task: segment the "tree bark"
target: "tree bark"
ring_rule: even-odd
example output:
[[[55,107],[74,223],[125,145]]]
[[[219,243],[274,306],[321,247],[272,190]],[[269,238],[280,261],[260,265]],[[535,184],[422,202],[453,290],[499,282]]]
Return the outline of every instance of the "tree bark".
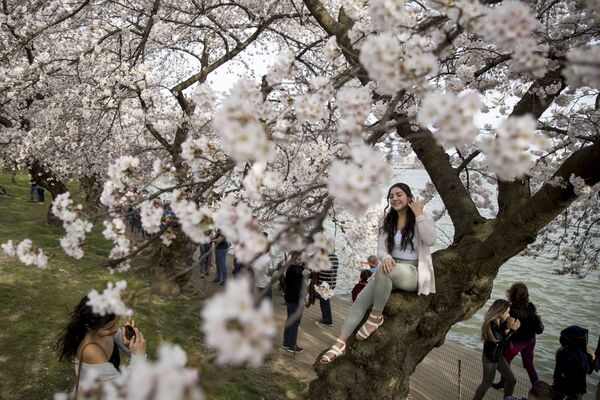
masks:
[[[95,212],[101,208],[100,197],[102,193],[103,187],[101,182],[96,177],[92,176],[83,176],[79,179],[80,185],[80,189],[85,197],[85,206],[88,211]]]
[[[45,189],[49,191],[53,200],[60,194],[67,192],[68,190],[65,184],[50,170],[37,160],[34,160],[29,167],[29,172],[32,178],[32,180]],[[58,226],[62,226],[62,221],[53,215],[51,211],[52,205],[51,203],[47,212],[47,222],[52,225]]]
[[[177,232],[177,236],[168,247],[161,242],[153,248],[153,253],[151,257],[151,263],[155,268],[155,277],[153,286],[155,291],[162,296],[178,296],[182,294],[191,295],[196,294],[196,289],[191,282],[192,270],[186,271],[191,265],[191,257],[195,249],[192,242],[181,232]]]

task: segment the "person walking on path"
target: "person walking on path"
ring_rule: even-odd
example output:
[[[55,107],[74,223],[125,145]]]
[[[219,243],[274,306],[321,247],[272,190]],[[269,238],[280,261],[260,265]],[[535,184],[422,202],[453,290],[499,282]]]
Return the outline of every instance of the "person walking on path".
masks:
[[[504,356],[509,366],[515,356],[520,353],[523,361],[523,365],[527,372],[531,383],[533,383],[539,380],[537,372],[534,365],[534,351],[536,343],[536,334],[542,334],[544,327],[541,319],[537,313],[535,305],[529,301],[529,295],[527,286],[521,282],[516,282],[507,291],[507,297],[510,304],[510,318],[519,320],[521,325],[518,331],[512,336],[511,340],[512,346],[507,346],[504,351]],[[504,387],[504,381],[502,378],[499,382],[492,385],[493,388],[499,389]]]
[[[227,256],[230,245],[222,233],[219,228],[211,241],[215,246],[215,254],[217,274],[216,278],[212,281],[222,286],[224,286],[226,282],[227,274]]]
[[[320,360],[320,364],[327,364],[344,353],[347,339],[354,331],[363,318],[367,310],[372,306],[369,316],[356,335],[357,340],[365,340],[384,323],[383,310],[393,288],[425,295],[435,292],[435,281],[430,249],[437,239],[433,218],[423,212],[424,204],[422,200],[414,198],[409,186],[403,183],[396,183],[388,191],[387,199],[388,203],[378,230],[378,257],[381,261],[380,270],[361,292],[351,307],[336,341]]]
[[[573,325],[562,330],[559,339],[561,346],[556,353],[556,363],[553,375],[553,388],[556,393],[555,400],[580,400],[587,391],[586,376],[600,369],[600,361],[595,357],[600,354],[600,341],[595,353],[588,345],[588,330],[579,326]]]
[[[514,333],[520,328],[520,320],[509,319],[510,315],[510,306],[508,301],[503,299],[496,299],[485,314],[481,330],[481,337],[484,342],[482,357],[483,371],[482,380],[474,395],[473,400],[481,400],[492,384],[497,369],[505,380],[504,393],[504,397],[512,396],[516,383],[516,379],[509,365],[503,356],[502,352]]]
[[[337,255],[333,252],[328,255],[328,257],[331,263],[331,269],[319,272],[318,275],[318,286],[324,282],[328,284],[331,290],[334,290],[337,282],[337,274],[339,263]],[[326,326],[333,326],[333,320],[331,308],[331,299],[325,299],[317,293],[316,294],[320,303],[321,314],[322,318],[316,323]]]
[[[287,318],[285,324],[282,348],[290,352],[298,353],[304,350],[297,345],[298,329],[300,324],[304,303],[301,297],[303,287],[306,283],[305,277],[311,272],[304,269],[303,255],[299,252],[292,252],[291,257],[291,263],[287,268],[285,275],[285,288],[284,299],[286,303],[287,311]]]

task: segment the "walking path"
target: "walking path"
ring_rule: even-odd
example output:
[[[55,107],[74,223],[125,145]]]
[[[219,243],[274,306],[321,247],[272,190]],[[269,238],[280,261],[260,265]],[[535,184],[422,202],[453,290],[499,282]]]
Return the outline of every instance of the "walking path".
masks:
[[[433,350],[417,367],[410,380],[410,392],[414,400],[471,399],[481,379],[481,352],[447,340],[444,345]],[[275,370],[291,374],[302,381],[309,382],[317,377],[312,366],[320,353],[334,342],[351,303],[336,297],[332,299],[331,304],[334,326],[326,327],[316,323],[322,318],[318,301],[313,306],[304,309],[298,336],[298,345],[305,350],[300,353],[291,353],[281,348],[283,333],[283,326],[287,317],[286,306],[279,288],[273,288],[274,315],[278,328],[278,335],[275,340],[275,353],[268,363]],[[512,368],[517,380],[514,395],[526,398],[530,385],[526,370],[520,366],[520,357],[518,356],[513,364]],[[196,280],[199,289],[207,296],[215,292],[221,287],[209,282],[213,278],[212,273],[210,279]],[[502,400],[503,391],[489,388],[484,400]],[[588,393],[583,399],[592,399],[592,387],[588,387]],[[551,377],[540,376],[542,380],[551,383]],[[460,363],[460,395],[459,392],[459,361]]]

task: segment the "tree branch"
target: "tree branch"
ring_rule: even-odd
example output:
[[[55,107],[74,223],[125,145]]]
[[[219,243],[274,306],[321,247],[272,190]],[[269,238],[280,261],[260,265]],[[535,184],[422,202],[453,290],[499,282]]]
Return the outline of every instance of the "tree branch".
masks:
[[[548,224],[567,208],[577,197],[572,184],[557,186],[547,183],[520,207],[513,209],[511,213],[502,218],[492,233],[483,243],[476,256],[484,259],[492,253],[499,255],[507,260],[521,251],[534,241],[539,230]],[[600,182],[600,141],[575,152],[569,157],[565,161],[552,177],[561,177],[567,183],[572,174],[582,178],[589,187]],[[490,272],[482,266],[482,273]]]
[[[548,71],[545,76],[534,81],[526,93],[517,104],[512,111],[511,116],[520,116],[530,113],[537,121],[541,116],[566,86],[566,81],[562,74],[562,67],[552,71]],[[529,176],[523,179],[510,182],[498,180],[498,199],[499,211],[498,216],[501,217],[522,206],[531,196],[530,181]],[[538,89],[548,86],[560,84],[560,89],[549,95],[542,97],[537,94]]]
[[[448,156],[442,147],[438,145],[429,131],[422,129],[414,133],[408,121],[402,121],[396,127],[397,133],[406,140],[410,142],[414,151],[422,162],[445,205],[455,228],[455,242],[470,231],[473,225],[483,222],[484,218],[480,215],[475,205],[461,181],[457,172],[448,161]]]

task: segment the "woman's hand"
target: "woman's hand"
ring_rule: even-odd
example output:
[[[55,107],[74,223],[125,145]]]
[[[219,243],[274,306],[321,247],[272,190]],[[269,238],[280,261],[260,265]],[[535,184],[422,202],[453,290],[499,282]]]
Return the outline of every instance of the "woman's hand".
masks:
[[[392,258],[385,258],[381,263],[381,269],[382,269],[384,273],[389,274],[392,270],[395,264],[395,260]]]
[[[133,354],[139,356],[144,356],[146,353],[146,341],[142,333],[139,329],[134,327],[135,335],[129,342],[129,347],[132,353]]]
[[[515,318],[514,322],[510,328],[510,329],[517,330],[518,330],[521,325],[521,324],[520,320],[516,319]]]
[[[414,197],[416,198],[411,198],[413,199],[409,201],[408,205],[415,215],[417,217],[423,214],[424,205],[424,201],[423,199],[419,197]]]

